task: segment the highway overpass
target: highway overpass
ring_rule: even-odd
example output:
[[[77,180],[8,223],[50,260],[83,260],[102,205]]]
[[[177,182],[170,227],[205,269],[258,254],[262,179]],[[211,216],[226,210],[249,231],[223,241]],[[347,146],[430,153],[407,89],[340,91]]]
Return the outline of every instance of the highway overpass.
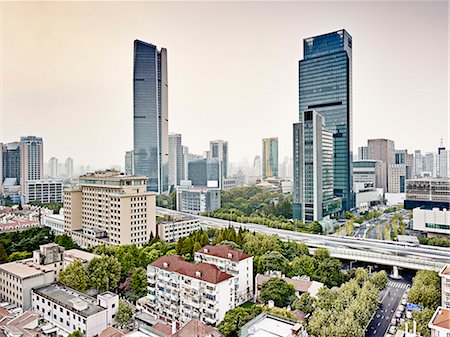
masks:
[[[204,226],[209,227],[224,228],[230,225],[237,229],[240,227],[258,233],[270,235],[278,235],[282,240],[303,242],[313,249],[320,247],[324,247],[328,249],[331,256],[341,259],[345,259],[398,267],[418,270],[422,269],[439,271],[446,264],[450,264],[450,248],[427,246],[410,246],[393,241],[386,241],[348,237],[339,237],[304,233],[272,228],[262,225],[246,223],[241,223],[201,216],[193,216],[202,220]],[[186,213],[170,210],[163,208],[157,207],[157,213],[162,214],[174,214],[191,215]]]

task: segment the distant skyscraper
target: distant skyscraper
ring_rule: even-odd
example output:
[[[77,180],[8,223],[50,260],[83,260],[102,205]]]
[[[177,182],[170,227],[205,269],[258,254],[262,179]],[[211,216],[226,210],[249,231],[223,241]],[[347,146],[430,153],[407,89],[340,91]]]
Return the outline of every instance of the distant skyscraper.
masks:
[[[57,178],[59,174],[58,159],[54,157],[51,157],[49,161],[49,177],[53,178]]]
[[[423,163],[422,155],[420,150],[415,150],[414,155],[414,178],[418,178],[422,176],[423,167]]]
[[[256,155],[254,159],[253,166],[253,171],[254,176],[259,177],[263,176],[262,175],[262,169],[261,156],[257,155]]]
[[[333,207],[333,133],[324,128],[324,120],[322,116],[313,110],[306,110],[302,119],[302,122],[294,124],[294,161],[295,165],[294,178],[294,202],[293,206],[294,218],[301,219],[305,222],[320,221],[325,216],[340,210],[340,208]]]
[[[24,190],[26,181],[33,180],[39,180],[43,178],[43,142],[42,138],[33,136],[29,136],[25,137],[21,137],[20,144],[20,152],[21,174],[21,184]]]
[[[134,175],[134,151],[130,150],[132,151],[126,151],[125,156],[125,174],[130,175]]]
[[[375,160],[380,160],[383,164],[382,172],[383,171],[385,172],[385,176],[381,180],[381,187],[384,192],[388,191],[388,185],[389,165],[395,165],[395,148],[393,140],[383,139],[368,139],[368,159]]]
[[[210,149],[208,153],[208,157],[209,159],[216,158],[221,162],[223,179],[228,177],[228,142],[226,141],[220,140],[216,140],[214,141],[210,141]]]
[[[427,152],[429,153],[425,153],[425,155],[423,158],[423,175],[429,177],[436,177],[437,175],[437,157],[436,153],[432,152]]]
[[[169,137],[169,185],[172,189],[180,185],[180,181],[184,179],[184,166],[183,157],[182,138],[181,134],[170,134]]]
[[[369,159],[368,156],[368,147],[366,146],[362,146],[358,148],[358,160],[364,160]]]
[[[262,141],[262,174],[264,178],[273,177],[278,177],[278,137],[273,137],[271,138],[264,138]]]
[[[2,151],[2,179],[11,178],[15,178],[19,185],[21,176],[20,157],[20,142],[13,142],[11,143],[3,144]]]
[[[73,176],[73,159],[69,157],[65,161],[65,171],[67,178],[71,179]]]
[[[134,109],[134,143],[135,175],[147,176],[147,190],[159,193],[168,192],[168,91],[167,68],[167,51],[163,47],[159,52],[156,46],[135,39],[134,46],[134,72],[133,81]]]
[[[448,178],[449,176],[449,172],[450,166],[449,168],[450,160],[450,151],[446,150],[446,149],[443,143],[443,141],[441,138],[441,143],[439,147],[438,146],[437,165],[437,177],[444,178]]]
[[[352,181],[352,163],[353,159],[352,146],[352,38],[346,30],[340,30],[322,35],[304,39],[303,44],[304,57],[299,62],[299,117],[301,123],[303,116],[303,112],[307,110],[313,110],[322,115],[325,121],[325,128],[333,133],[334,165],[334,195],[342,199],[342,206],[344,210],[350,209],[353,204]]]

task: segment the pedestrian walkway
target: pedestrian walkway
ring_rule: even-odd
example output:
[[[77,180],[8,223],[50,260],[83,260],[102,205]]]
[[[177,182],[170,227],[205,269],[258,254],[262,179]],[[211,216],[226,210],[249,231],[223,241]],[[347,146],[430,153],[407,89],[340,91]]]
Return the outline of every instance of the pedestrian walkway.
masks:
[[[388,281],[388,287],[404,289],[408,289],[410,286],[409,284],[401,282]]]

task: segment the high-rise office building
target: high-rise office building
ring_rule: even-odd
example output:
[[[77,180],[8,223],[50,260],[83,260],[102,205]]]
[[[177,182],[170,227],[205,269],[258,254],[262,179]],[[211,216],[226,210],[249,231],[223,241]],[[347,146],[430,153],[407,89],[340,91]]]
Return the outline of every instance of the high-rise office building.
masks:
[[[423,175],[427,177],[436,177],[437,175],[437,157],[436,153],[432,152],[427,152],[429,153],[425,153],[425,155],[423,158]]]
[[[221,162],[221,167],[223,178],[227,178],[228,176],[228,143],[227,141],[219,140],[213,140],[215,141],[210,141],[210,149],[208,153],[208,157],[209,159],[216,158]]]
[[[125,156],[125,174],[130,175],[134,175],[134,151],[132,150],[130,151],[126,151]]]
[[[71,179],[72,178],[74,173],[73,172],[73,159],[69,157],[65,160],[65,173],[67,177],[67,178]]]
[[[422,176],[423,166],[423,158],[420,150],[415,150],[414,153],[414,178],[419,178]]]
[[[369,159],[368,156],[368,147],[366,146],[360,146],[362,147],[358,147],[358,160],[365,160]]]
[[[156,46],[135,39],[134,46],[134,65],[133,84],[134,106],[134,147],[135,175],[147,176],[147,187],[149,191],[160,193],[168,191],[168,90],[167,67],[167,52],[165,48],[158,50]]]
[[[170,134],[169,137],[169,185],[171,189],[176,187],[180,185],[180,181],[184,179],[184,165],[183,154],[182,139],[181,134]]]
[[[29,136],[25,137],[21,137],[20,144],[20,154],[21,176],[20,183],[21,181],[22,190],[25,191],[26,181],[33,180],[41,180],[43,177],[43,142],[42,138],[33,136]]]
[[[3,144],[2,149],[2,179],[11,178],[16,179],[16,183],[19,184],[21,176],[20,157],[20,147],[19,142],[14,142]]]
[[[58,159],[54,157],[51,157],[49,161],[49,173],[48,175],[52,178],[57,178],[59,174]]]
[[[253,168],[254,176],[259,177],[263,176],[262,175],[262,169],[261,156],[257,155],[256,155],[254,159],[253,166]]]
[[[325,216],[339,210],[332,209],[333,199],[333,133],[324,128],[324,118],[319,114],[312,110],[306,110],[302,118],[302,122],[294,124],[294,161],[295,165],[294,178],[294,213],[294,218],[298,218],[305,222],[320,221]]]
[[[342,199],[342,206],[344,210],[350,209],[353,204],[352,181],[352,163],[353,159],[352,148],[352,38],[345,29],[329,33],[304,39],[303,44],[303,60],[299,60],[299,117],[301,122],[305,110],[313,110],[322,115],[325,121],[325,128],[333,133],[334,187],[334,195]]]
[[[380,160],[383,164],[383,171],[385,172],[385,176],[381,180],[381,186],[377,186],[382,188],[385,193],[388,189],[388,179],[389,169],[390,165],[395,165],[395,148],[393,140],[383,139],[368,139],[368,159],[375,160]]]
[[[264,138],[262,141],[262,172],[263,178],[278,177],[278,137],[273,137],[271,138]]]
[[[437,163],[437,168],[436,172],[437,177],[446,178],[450,177],[449,176],[449,172],[450,166],[449,168],[450,160],[450,151],[446,150],[446,149],[443,143],[443,141],[441,138],[441,143],[439,147],[438,146]]]
[[[191,182],[193,187],[200,187],[221,188],[221,180],[222,176],[220,171],[221,167],[219,159],[213,158],[215,159],[205,159],[195,160],[188,163],[188,178]]]

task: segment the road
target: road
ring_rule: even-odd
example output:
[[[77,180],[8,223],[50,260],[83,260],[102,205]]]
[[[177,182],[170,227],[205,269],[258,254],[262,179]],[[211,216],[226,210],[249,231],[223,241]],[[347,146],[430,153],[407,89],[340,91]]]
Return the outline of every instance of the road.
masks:
[[[370,322],[366,333],[366,337],[383,337],[386,333],[391,321],[395,314],[398,306],[401,300],[403,295],[406,291],[412,284],[406,280],[392,280],[390,279],[388,283],[387,287],[381,294],[382,298],[382,302],[376,312],[371,322]]]
[[[205,225],[218,228],[224,228],[230,225],[236,228],[242,227],[242,228],[268,235],[278,235],[281,239],[305,242],[308,246],[317,247],[321,246],[352,249],[365,252],[369,252],[382,253],[394,257],[396,256],[414,258],[418,260],[435,262],[443,265],[450,261],[450,248],[423,246],[416,247],[402,245],[394,241],[386,241],[349,237],[338,237],[303,233],[267,227],[263,225],[251,224],[247,224],[201,216],[194,217],[201,219]],[[158,214],[173,214],[192,215],[185,213],[157,207]]]

